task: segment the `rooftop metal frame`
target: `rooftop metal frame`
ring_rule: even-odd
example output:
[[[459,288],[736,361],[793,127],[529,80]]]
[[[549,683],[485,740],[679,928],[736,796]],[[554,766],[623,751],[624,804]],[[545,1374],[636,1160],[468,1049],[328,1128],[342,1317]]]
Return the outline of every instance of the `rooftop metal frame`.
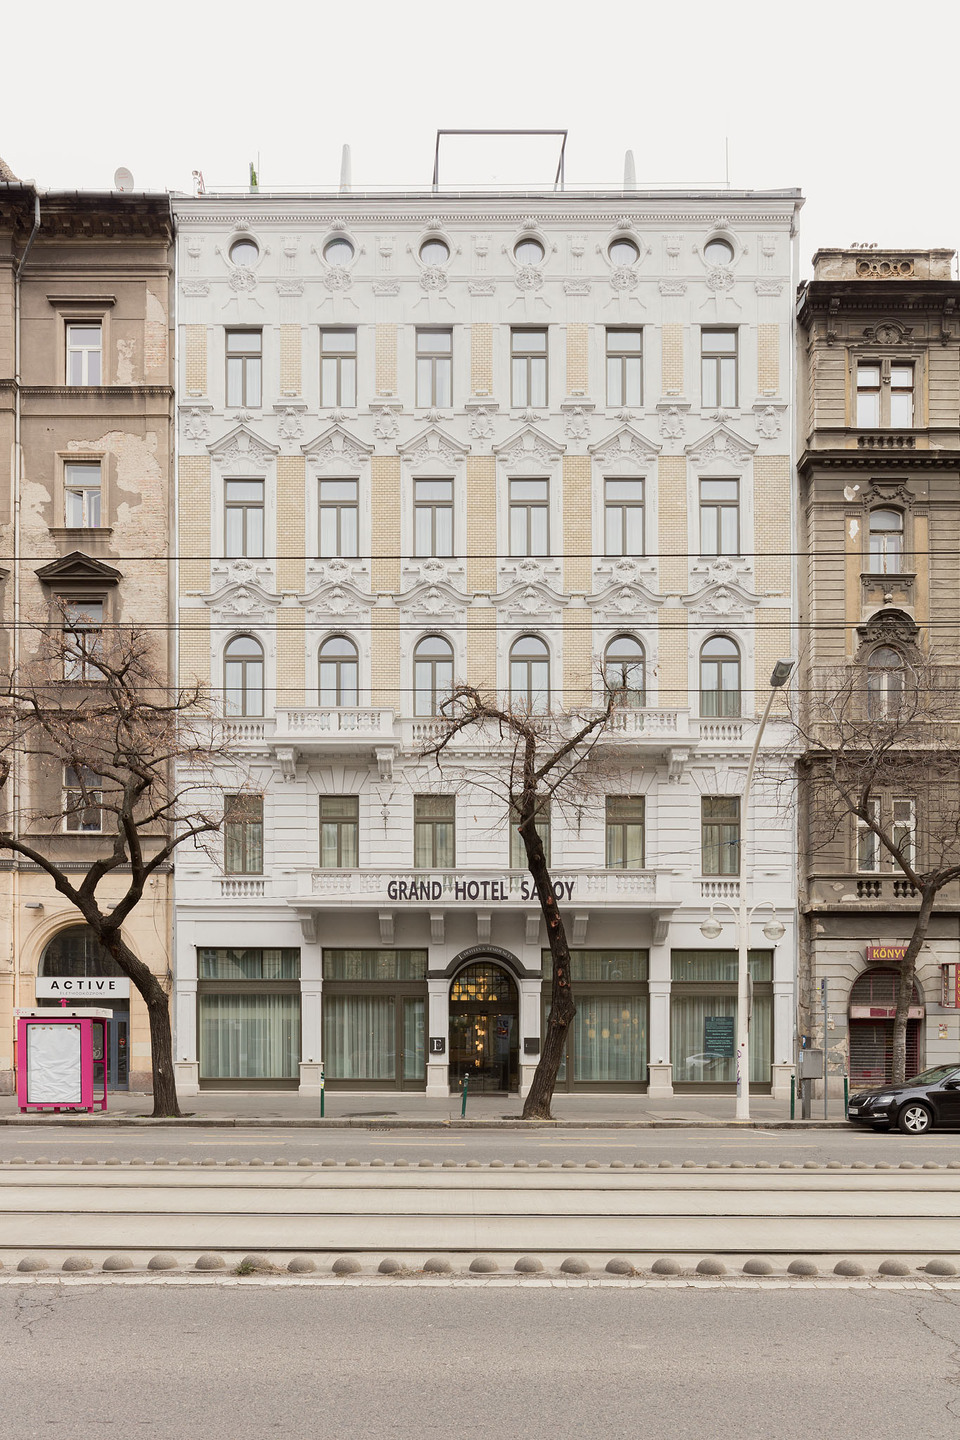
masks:
[[[557,169],[554,181],[554,190],[564,189],[565,171],[565,150],[568,134],[568,129],[438,129],[436,135],[432,187],[436,191],[439,187],[439,159],[441,138],[452,136],[554,136],[561,137],[560,149]]]

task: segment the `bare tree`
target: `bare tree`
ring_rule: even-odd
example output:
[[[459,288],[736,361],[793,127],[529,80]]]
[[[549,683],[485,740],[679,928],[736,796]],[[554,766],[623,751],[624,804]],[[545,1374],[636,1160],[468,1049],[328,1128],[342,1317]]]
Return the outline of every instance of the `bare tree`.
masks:
[[[920,950],[927,936],[938,895],[960,879],[960,703],[956,671],[914,651],[906,664],[895,652],[886,651],[886,665],[813,671],[809,677],[804,716],[796,727],[805,752],[801,761],[809,854],[834,858],[831,867],[837,870],[844,845],[856,844],[863,885],[874,886],[879,897],[885,872],[896,899],[916,900],[916,909],[903,913],[912,930],[899,966],[893,1049],[893,1081],[905,1080],[907,1022]]]
[[[484,784],[506,800],[512,823],[516,825],[524,845],[527,864],[546,925],[552,961],[551,1001],[542,1051],[522,1113],[523,1118],[551,1119],[551,1105],[569,1027],[576,1011],[573,992],[569,946],[538,824],[554,799],[570,801],[591,788],[591,767],[596,745],[608,723],[618,695],[609,691],[606,706],[590,715],[553,716],[518,707],[503,706],[468,684],[458,684],[441,706],[443,725],[441,736],[420,753],[434,758],[439,766],[456,736],[475,728],[502,742],[501,767],[488,768],[483,775]],[[477,772],[472,769],[463,778],[477,782]]]
[[[222,826],[222,805],[210,803],[211,764],[226,754],[201,689],[168,690],[152,635],[134,628],[118,630],[108,642],[98,630],[65,621],[61,629],[42,630],[37,655],[4,682],[0,699],[0,784],[7,786],[9,803],[0,828],[0,847],[38,866],[80,914],[100,944],[139,991],[147,1007],[150,1028],[155,1116],[177,1116],[179,1111],[174,1075],[168,995],[162,983],[125,940],[122,926],[143,898],[146,882],[167,866],[178,847],[189,840],[201,844]],[[96,837],[95,856],[80,877],[76,874],[77,832],[86,831],[85,847]],[[19,759],[24,790],[9,797],[8,777]]]

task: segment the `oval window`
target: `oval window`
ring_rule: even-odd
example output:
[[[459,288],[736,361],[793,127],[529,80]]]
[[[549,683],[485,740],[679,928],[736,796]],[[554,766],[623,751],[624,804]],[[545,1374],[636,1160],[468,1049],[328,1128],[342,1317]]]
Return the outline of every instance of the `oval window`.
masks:
[[[639,249],[635,242],[627,238],[618,238],[611,243],[608,252],[610,260],[617,266],[623,267],[635,264],[639,258]]]
[[[537,265],[542,262],[545,252],[541,242],[533,238],[526,238],[517,242],[514,248],[514,257],[521,265]]]
[[[230,246],[229,255],[230,261],[235,265],[249,267],[255,264],[259,256],[259,249],[256,243],[252,240],[244,238],[236,241]]]
[[[422,243],[419,253],[420,258],[426,266],[443,266],[449,258],[450,254],[449,248],[443,240],[437,239],[430,239]]]
[[[339,237],[329,240],[324,246],[323,255],[328,264],[332,266],[347,266],[354,257],[354,248],[351,242],[345,238]]]
[[[703,253],[707,263],[714,266],[730,264],[734,257],[734,251],[732,245],[727,241],[719,238],[711,240],[705,245]]]

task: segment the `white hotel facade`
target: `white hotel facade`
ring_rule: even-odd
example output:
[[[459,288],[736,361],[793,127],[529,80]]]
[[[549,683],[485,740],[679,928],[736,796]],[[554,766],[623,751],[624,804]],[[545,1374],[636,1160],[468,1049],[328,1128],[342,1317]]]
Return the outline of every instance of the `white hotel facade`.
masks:
[[[601,702],[604,670],[623,688],[601,793],[550,818],[552,866],[572,946],[577,1010],[561,1087],[649,1093],[733,1089],[738,887],[748,886],[753,954],[752,1085],[785,1094],[794,1059],[796,855],[789,737],[774,708],[750,805],[750,831],[741,857],[741,793],[773,662],[795,650],[793,394],[796,192],[573,194],[222,195],[173,200],[178,236],[178,575],[181,679],[200,678],[222,696],[239,761],[222,779],[228,818],[218,853],[180,852],[176,870],[175,1042],[179,1089],[270,1086],[317,1094],[322,1061],[328,1088],[453,1090],[469,1072],[472,1089],[526,1090],[537,1062],[546,1002],[543,924],[504,811],[484,787],[446,777],[420,755],[444,691],[455,679],[561,709]],[[458,768],[490,769],[490,750],[469,738],[458,749]],[[762,934],[774,915],[786,931],[775,947]],[[723,930],[715,941],[700,934],[712,909]]]

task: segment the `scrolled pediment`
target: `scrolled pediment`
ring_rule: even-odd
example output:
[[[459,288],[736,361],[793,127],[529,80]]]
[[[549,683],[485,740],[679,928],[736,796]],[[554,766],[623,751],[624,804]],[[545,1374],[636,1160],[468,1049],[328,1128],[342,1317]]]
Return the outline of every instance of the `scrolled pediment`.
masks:
[[[539,429],[531,425],[525,425],[501,444],[493,447],[493,452],[504,466],[511,470],[527,468],[542,469],[555,465],[567,447],[556,442]]]
[[[222,437],[206,446],[212,458],[221,468],[240,470],[248,472],[251,468],[264,471],[279,453],[279,448],[257,435],[244,424],[240,424]]]
[[[646,470],[653,464],[663,447],[650,441],[631,425],[627,423],[622,425],[606,437],[587,447],[594,460],[607,473],[633,473]]]
[[[374,448],[361,440],[337,422],[314,439],[300,447],[308,462],[317,470],[336,470],[340,472],[358,472],[374,452]]]

